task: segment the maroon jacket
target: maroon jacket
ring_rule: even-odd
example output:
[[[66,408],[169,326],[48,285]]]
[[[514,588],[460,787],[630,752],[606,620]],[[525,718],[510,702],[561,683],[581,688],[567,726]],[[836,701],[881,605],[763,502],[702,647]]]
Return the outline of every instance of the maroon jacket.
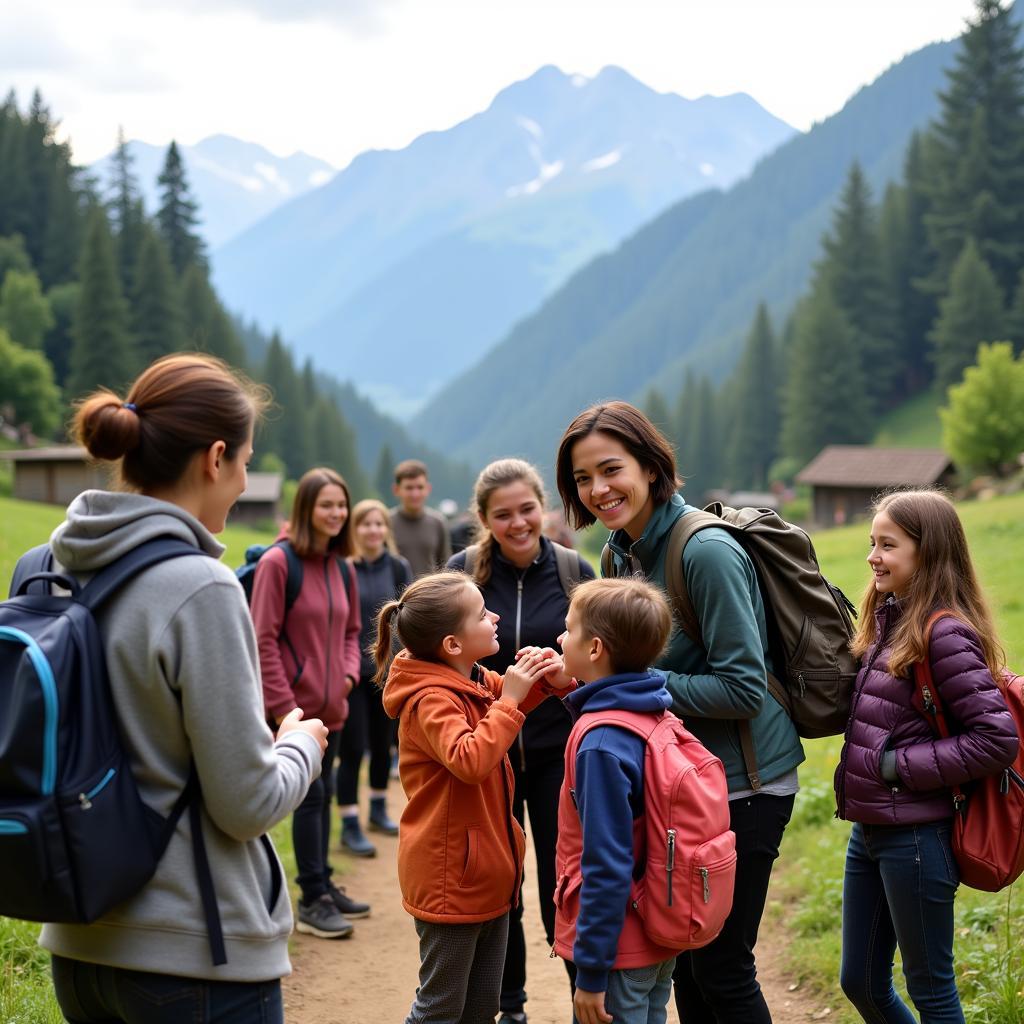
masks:
[[[340,729],[348,716],[349,676],[358,681],[360,666],[359,638],[361,619],[355,571],[350,571],[350,585],[347,592],[335,554],[304,558],[302,587],[285,620],[286,553],[278,547],[272,547],[260,558],[254,576],[251,610],[257,636],[265,707],[269,715],[279,718],[299,706],[307,718],[319,717],[331,731]]]
[[[932,629],[929,652],[933,678],[955,735],[939,740],[931,724],[912,703],[915,688],[910,674],[897,678],[889,673],[890,638],[901,613],[899,602],[890,600],[876,611],[877,638],[866,653],[855,684],[850,717],[834,782],[839,818],[871,824],[916,824],[948,818],[953,813],[949,787],[991,774],[1012,763],[1019,745],[1014,723],[1001,694],[988,669],[977,634],[966,622],[949,617],[941,618]],[[889,783],[881,777],[881,759],[886,748],[895,750],[899,781]]]

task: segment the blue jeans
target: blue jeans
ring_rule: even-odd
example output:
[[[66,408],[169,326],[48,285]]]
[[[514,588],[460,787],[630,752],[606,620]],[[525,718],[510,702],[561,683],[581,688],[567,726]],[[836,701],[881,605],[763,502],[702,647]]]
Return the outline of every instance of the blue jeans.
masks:
[[[179,1024],[186,1021],[190,1024],[284,1024],[280,979],[253,983],[212,981],[130,970],[69,959],[53,955],[52,974],[57,1002],[66,1020],[72,1024]]]
[[[892,980],[894,951],[899,945],[908,992],[923,1024],[964,1024],[953,966],[954,900],[960,876],[950,846],[951,822],[945,820],[912,826],[853,825],[847,852],[843,895],[841,988],[868,1024],[915,1024],[915,1018],[894,990]]]
[[[614,969],[609,972],[607,988],[605,994],[605,1011],[612,1016],[614,1024],[664,1024],[667,1020],[667,1006],[672,990],[672,973],[675,966],[675,957],[663,962],[640,968]],[[573,1024],[578,1024],[574,1014]]]

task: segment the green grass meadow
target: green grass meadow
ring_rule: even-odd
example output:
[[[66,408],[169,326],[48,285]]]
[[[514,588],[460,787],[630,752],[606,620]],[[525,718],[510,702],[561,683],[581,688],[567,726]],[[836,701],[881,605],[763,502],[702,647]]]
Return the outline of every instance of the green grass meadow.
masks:
[[[801,770],[801,791],[776,870],[768,910],[775,934],[787,935],[786,958],[802,989],[813,992],[831,1022],[851,1024],[857,1019],[838,989],[842,874],[849,824],[835,820],[832,777],[842,739],[836,737],[806,743],[807,761]],[[1004,893],[991,895],[962,888],[956,901],[957,973],[968,1021],[972,1024],[1018,1024],[1024,1020],[1024,971],[1019,936],[1024,933],[1024,896],[1019,882]],[[981,579],[992,602],[1011,666],[1024,667],[1024,494],[959,506]],[[35,944],[36,926],[0,918],[0,1023],[60,1022],[50,991],[47,958]],[[62,509],[0,498],[0,580],[8,580],[17,556],[28,547],[44,541],[63,516]],[[857,603],[866,581],[867,525],[858,524],[814,535],[822,571]],[[231,526],[222,538],[227,545],[226,564],[239,565],[247,544],[269,541],[269,534]],[[273,832],[290,878],[294,869],[288,825],[285,821]]]

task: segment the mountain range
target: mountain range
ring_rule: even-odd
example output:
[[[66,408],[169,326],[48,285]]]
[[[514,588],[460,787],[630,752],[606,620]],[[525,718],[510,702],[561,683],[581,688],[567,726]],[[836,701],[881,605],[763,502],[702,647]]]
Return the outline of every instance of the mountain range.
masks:
[[[488,109],[447,130],[425,134],[402,150],[364,152],[327,184],[285,204],[213,253],[214,282],[227,303],[266,326],[278,327],[301,356],[311,356],[320,370],[353,380],[389,413],[406,414],[468,366],[576,271],[679,198],[710,187],[726,188],[750,172],[756,161],[795,133],[745,94],[689,100],[655,92],[619,68],[609,67],[593,78],[566,74],[550,65],[499,93]]]
[[[852,162],[858,160],[878,199],[885,183],[900,177],[903,156],[913,130],[924,128],[938,111],[938,96],[958,43],[936,43],[909,55],[851,98],[840,112],[785,143],[728,191],[712,190],[682,201],[637,231],[616,250],[586,265],[465,373],[450,382],[409,424],[410,431],[447,453],[479,466],[494,456],[515,453],[531,458],[549,474],[554,451],[563,426],[585,405],[611,396],[639,400],[653,384],[674,402],[686,366],[720,380],[732,366],[759,301],[766,301],[778,325],[806,286],[825,231]]]
[[[282,204],[328,181],[336,171],[328,162],[299,151],[288,157],[279,157],[260,145],[218,133],[192,145],[179,145],[191,191],[199,206],[200,220],[199,230],[210,249],[223,244],[261,219]],[[159,204],[158,178],[166,156],[166,148],[134,140],[128,142],[128,149],[147,213],[153,214]],[[104,186],[110,181],[113,152],[90,165],[89,172]]]

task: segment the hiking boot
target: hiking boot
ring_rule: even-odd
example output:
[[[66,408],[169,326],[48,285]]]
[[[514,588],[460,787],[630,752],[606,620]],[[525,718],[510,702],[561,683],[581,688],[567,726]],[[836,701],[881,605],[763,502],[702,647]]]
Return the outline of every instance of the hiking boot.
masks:
[[[295,927],[298,932],[326,939],[346,938],[353,933],[353,926],[340,911],[330,893],[324,893],[308,904],[300,900],[298,904],[298,919]]]
[[[360,902],[348,897],[344,888],[329,882],[329,894],[337,910],[346,917],[352,919],[364,918],[369,916],[371,908],[369,904]]]
[[[526,1013],[521,1011],[517,1012],[504,1011],[498,1019],[497,1024],[527,1024],[527,1017]]]
[[[373,843],[369,841],[363,832],[357,815],[342,817],[341,848],[345,851],[355,856],[368,858],[376,856],[376,848]]]
[[[399,826],[387,813],[385,797],[370,797],[369,828],[393,836],[398,835]]]

